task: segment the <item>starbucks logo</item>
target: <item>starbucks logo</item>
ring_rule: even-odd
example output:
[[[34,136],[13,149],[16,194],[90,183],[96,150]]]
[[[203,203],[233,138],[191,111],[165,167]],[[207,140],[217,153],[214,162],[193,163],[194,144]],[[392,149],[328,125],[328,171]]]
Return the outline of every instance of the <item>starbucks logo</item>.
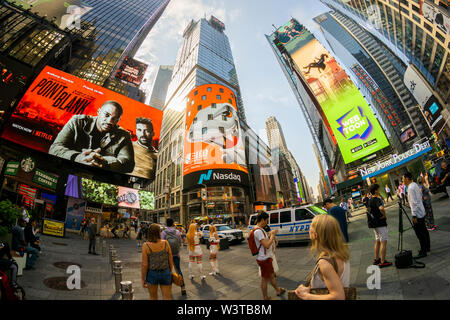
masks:
[[[34,170],[35,166],[35,162],[34,162],[33,158],[29,157],[25,157],[21,162],[21,167],[24,172],[28,173]]]

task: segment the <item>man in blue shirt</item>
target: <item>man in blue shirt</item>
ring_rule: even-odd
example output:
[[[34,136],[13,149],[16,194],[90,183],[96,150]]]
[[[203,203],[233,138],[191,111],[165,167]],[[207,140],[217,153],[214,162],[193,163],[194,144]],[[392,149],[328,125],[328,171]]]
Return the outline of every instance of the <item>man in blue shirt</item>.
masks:
[[[346,241],[347,242],[349,242],[348,234],[347,229],[348,228],[347,223],[346,216],[346,212],[342,207],[335,205],[331,199],[327,198],[324,202],[324,206],[328,212],[328,214],[332,216],[337,219],[341,228],[341,230]]]

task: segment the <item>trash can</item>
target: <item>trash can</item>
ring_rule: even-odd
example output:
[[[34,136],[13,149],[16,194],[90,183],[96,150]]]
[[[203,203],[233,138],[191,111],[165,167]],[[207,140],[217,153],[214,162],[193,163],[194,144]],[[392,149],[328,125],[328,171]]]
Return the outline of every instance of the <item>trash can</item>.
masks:
[[[220,238],[219,247],[220,247],[219,250],[224,250],[229,249],[229,242],[227,238],[222,238],[221,240]]]

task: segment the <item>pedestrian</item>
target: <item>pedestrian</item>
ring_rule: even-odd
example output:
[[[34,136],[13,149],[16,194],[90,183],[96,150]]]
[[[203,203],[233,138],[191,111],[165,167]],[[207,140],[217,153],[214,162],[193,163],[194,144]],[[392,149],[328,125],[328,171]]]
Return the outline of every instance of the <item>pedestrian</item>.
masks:
[[[84,231],[84,226],[86,222],[86,219],[84,218],[81,223],[80,226],[80,231],[79,233],[82,237],[83,239],[84,233],[83,235]]]
[[[136,235],[137,233],[138,224],[137,221],[134,221],[133,224],[135,231]]]
[[[142,224],[141,224],[138,226],[136,239],[137,241],[137,247],[138,249],[141,248],[142,244],[141,246],[142,236]]]
[[[323,205],[330,215],[337,219],[346,242],[349,242],[348,231],[348,227],[346,217],[346,211],[342,207],[335,205],[331,199],[327,198],[325,200]]]
[[[432,206],[431,201],[431,195],[429,190],[425,185],[425,180],[423,177],[419,177],[417,181],[422,194],[422,200],[425,210],[426,214],[425,216],[425,220],[427,228],[428,231],[432,231],[436,230],[437,226],[434,223],[434,219]]]
[[[317,215],[312,221],[309,232],[309,236],[311,240],[311,251],[317,258],[316,264],[309,276],[306,285],[300,285],[295,291],[296,295],[303,300],[344,300],[345,296],[344,287],[349,287],[350,281],[350,254],[347,244],[344,243],[340,227],[337,221],[328,215]],[[310,294],[310,289],[322,289],[327,288],[329,293],[325,295]]]
[[[386,197],[386,202],[390,201],[389,200],[389,198],[393,201],[394,201],[392,196],[391,191],[388,185],[386,183],[385,187]]]
[[[161,229],[159,225],[155,224],[151,224],[148,231],[148,237],[142,248],[142,264],[141,271],[143,287],[148,289],[150,297],[150,300],[158,300],[158,288],[161,289],[163,300],[171,300],[172,276],[172,270],[174,270],[174,265],[171,248],[168,241],[161,239]]]
[[[387,223],[387,219],[385,209],[380,194],[380,186],[377,184],[372,184],[370,187],[370,192],[372,196],[368,204],[367,217],[368,227],[374,230],[375,237],[374,254],[374,260],[373,265],[377,265],[381,268],[391,266],[393,263],[386,260],[386,254],[388,235]]]
[[[450,169],[447,165],[446,161],[444,160],[441,164],[441,168],[442,170],[440,176],[439,176],[441,184],[443,184],[445,188],[447,195],[447,197],[450,196]]]
[[[16,252],[20,252],[27,253],[26,266],[25,270],[30,270],[34,269],[35,262],[38,257],[39,251],[35,248],[31,247],[26,241],[24,231],[25,221],[22,217],[18,219],[18,224],[12,228],[12,249],[16,251]]]
[[[353,203],[353,199],[350,197],[348,200],[348,209],[351,211],[349,212],[353,212],[354,208]],[[351,217],[351,214],[348,215]]]
[[[11,254],[11,250],[9,244],[5,242],[0,241],[0,269],[4,272],[10,271],[11,273],[10,281],[11,285],[15,288],[17,288],[17,283],[18,265],[16,261],[12,258]]]
[[[211,225],[210,228],[209,240],[210,248],[210,255],[209,259],[211,267],[212,272],[208,273],[211,275],[217,275],[219,272],[217,257],[218,252],[220,248],[220,240],[219,236],[217,232],[217,228],[213,225]]]
[[[89,241],[89,250],[88,254],[98,255],[95,251],[95,245],[96,239],[97,227],[95,218],[92,218],[89,227],[88,231]]]
[[[193,271],[194,265],[196,262],[199,271],[201,281],[207,277],[203,274],[202,257],[202,250],[200,246],[200,238],[202,237],[202,233],[197,230],[197,225],[193,222],[189,227],[188,232],[186,236],[188,245],[189,255],[189,279],[194,279]]]
[[[182,245],[182,241],[181,232],[174,227],[174,222],[172,218],[168,218],[166,221],[167,228],[162,232],[161,237],[163,240],[167,240],[169,244],[171,249],[173,262],[176,269],[179,275],[183,276],[181,269],[180,249]],[[181,294],[186,296],[186,291],[184,282],[184,278],[181,288]]]
[[[420,244],[420,249],[417,259],[425,257],[430,250],[430,240],[429,233],[426,227],[425,220],[426,212],[422,200],[422,195],[419,187],[412,179],[412,175],[410,172],[406,172],[403,176],[403,181],[408,187],[408,191],[409,205],[411,209],[411,213],[413,218],[413,224],[415,232]]]
[[[348,211],[349,206],[348,208],[348,202],[343,198],[342,197],[341,202],[339,206],[344,210],[345,210],[345,216],[347,223],[349,222]]]
[[[401,202],[404,206],[406,202],[405,195],[405,186],[403,182],[402,181],[399,185],[398,189],[399,197],[401,201]]]
[[[256,220],[256,227],[251,231],[251,235],[248,237],[250,242],[252,237],[256,248],[259,248],[256,261],[260,268],[261,272],[261,289],[263,294],[264,300],[272,300],[272,298],[268,296],[268,283],[269,281],[276,291],[277,296],[281,296],[286,291],[285,288],[279,287],[276,283],[272,257],[272,246],[275,241],[275,237],[278,231],[277,229],[270,231],[269,236],[264,229],[268,225],[269,219],[269,215],[263,211],[258,214]]]
[[[117,234],[118,225],[116,224],[115,224],[112,229],[111,232],[112,234],[114,239],[119,239],[118,235]]]
[[[24,231],[25,239],[28,244],[29,245],[34,248],[41,252],[40,241],[38,236],[36,236],[36,221],[34,218],[30,218],[29,222],[25,228]]]
[[[367,192],[363,197],[362,201],[364,205],[366,208],[367,210],[369,206],[369,203],[371,196],[370,192]]]

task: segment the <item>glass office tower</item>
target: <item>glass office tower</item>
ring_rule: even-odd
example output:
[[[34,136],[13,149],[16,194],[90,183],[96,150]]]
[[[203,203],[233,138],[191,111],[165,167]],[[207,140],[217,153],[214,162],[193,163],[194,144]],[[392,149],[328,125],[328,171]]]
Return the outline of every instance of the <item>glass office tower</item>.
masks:
[[[94,35],[93,41],[87,45],[81,46],[74,52],[72,60],[69,64],[68,72],[76,76],[104,87],[106,81],[120,65],[126,56],[133,57],[141,44],[168,4],[170,0],[85,0],[82,5],[92,8],[81,17],[81,28],[79,32],[88,35]]]
[[[149,104],[153,107],[157,108],[161,110],[163,109],[166,98],[168,88],[171,78],[173,70],[173,66],[160,66],[154,82]]]
[[[427,136],[431,134],[425,119],[416,101],[403,82],[403,76],[407,67],[380,41],[354,21],[339,12],[331,12],[319,16],[314,19],[323,33],[328,43],[334,52],[351,72],[349,73],[356,82],[361,91],[368,97],[373,111],[377,114],[390,138],[391,145],[399,152],[407,150],[418,138]],[[406,140],[402,136],[409,128],[413,128],[416,135],[410,139]]]

